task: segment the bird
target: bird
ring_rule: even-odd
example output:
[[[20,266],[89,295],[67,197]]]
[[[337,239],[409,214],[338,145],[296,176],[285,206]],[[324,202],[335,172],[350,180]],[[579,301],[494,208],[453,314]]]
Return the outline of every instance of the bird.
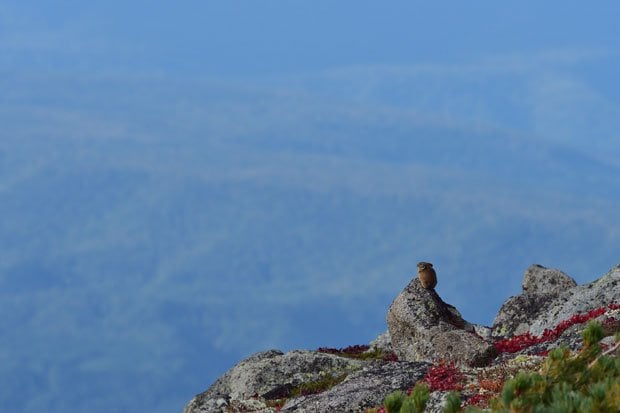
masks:
[[[426,262],[420,262],[417,264],[418,270],[418,276],[420,281],[422,285],[425,289],[434,289],[437,284],[437,280],[436,273],[433,267],[432,263]]]

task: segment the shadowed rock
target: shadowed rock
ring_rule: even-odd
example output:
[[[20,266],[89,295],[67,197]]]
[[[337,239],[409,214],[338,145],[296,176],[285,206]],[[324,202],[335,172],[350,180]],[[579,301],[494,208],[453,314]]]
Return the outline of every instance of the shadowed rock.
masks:
[[[576,283],[571,277],[559,270],[546,268],[537,264],[533,264],[525,271],[522,283],[522,294],[511,297],[502,305],[493,323],[492,333],[494,337],[502,337],[521,334],[529,331],[531,322],[546,310],[547,306],[559,297],[562,293],[575,287]]]

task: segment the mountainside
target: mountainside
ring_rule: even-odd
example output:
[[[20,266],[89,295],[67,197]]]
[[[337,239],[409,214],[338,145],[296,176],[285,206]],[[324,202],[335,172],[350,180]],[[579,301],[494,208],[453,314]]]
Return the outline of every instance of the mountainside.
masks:
[[[490,403],[499,411],[527,411],[532,404],[553,405],[561,411],[617,411],[620,407],[620,367],[617,362],[620,350],[620,265],[590,284],[578,286],[572,278],[560,271],[533,265],[525,272],[521,294],[507,300],[500,310],[492,327],[476,326],[464,321],[456,309],[443,301],[434,290],[425,289],[416,278],[393,301],[387,316],[389,332],[381,336],[370,346],[352,346],[342,349],[319,348],[315,351],[292,351],[285,354],[276,350],[258,353],[242,361],[222,376],[206,391],[192,398],[183,413],[252,412],[398,412],[406,393],[413,392],[406,402],[418,405],[401,411],[422,411],[421,405],[426,404],[426,412],[442,412],[448,403],[456,413],[459,404],[487,408],[493,396],[502,401]],[[585,386],[585,392],[571,392],[568,386]],[[584,323],[598,321],[600,330]],[[492,403],[504,403],[504,410]],[[448,393],[460,391],[458,398]],[[560,378],[569,382],[559,386]],[[594,384],[587,388],[588,379]]]
[[[0,309],[2,313],[0,345],[0,404],[13,411],[127,411],[146,406],[153,412],[171,412],[242,357],[264,348],[335,347],[369,340],[385,326],[384,314],[395,291],[402,287],[418,259],[432,259],[445,276],[436,288],[444,299],[458,307],[469,321],[485,324],[504,298],[519,289],[511,268],[525,267],[531,260],[563,265],[581,283],[616,257],[620,234],[613,223],[620,222],[620,172],[613,150],[598,152],[530,134],[530,127],[506,128],[464,112],[446,113],[439,99],[429,107],[414,107],[403,101],[386,100],[380,91],[398,87],[395,79],[377,84],[373,99],[350,99],[331,84],[354,89],[365,77],[327,76],[311,79],[256,82],[192,81],[155,77],[42,75],[25,72],[3,74],[0,107]],[[440,99],[423,85],[440,84],[423,76],[407,86]],[[491,108],[502,101],[492,98],[483,106]],[[467,98],[457,108],[470,108]],[[519,113],[528,118],[527,104]]]

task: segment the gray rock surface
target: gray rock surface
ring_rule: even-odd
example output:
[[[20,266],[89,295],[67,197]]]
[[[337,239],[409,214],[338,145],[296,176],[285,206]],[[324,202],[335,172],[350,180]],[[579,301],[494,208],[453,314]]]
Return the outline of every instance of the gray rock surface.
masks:
[[[292,351],[285,354],[277,350],[270,350],[255,354],[239,363],[221,377],[206,391],[194,397],[183,412],[188,413],[198,413],[222,411],[212,406],[222,406],[221,400],[228,402],[236,400],[245,400],[272,394],[275,400],[278,392],[285,394],[290,389],[301,384],[318,380],[328,374],[335,376],[361,369],[365,363],[360,361],[312,351]]]
[[[496,337],[501,337],[522,334],[529,330],[532,320],[545,312],[549,303],[555,300],[564,292],[573,288],[577,285],[573,279],[559,270],[546,268],[534,263],[525,271],[522,284],[522,293],[509,299],[503,304],[496,317],[493,324],[492,335]]]
[[[374,340],[370,342],[370,351],[376,350],[380,350],[386,353],[392,352],[393,348],[391,342],[391,338],[388,330],[381,334]]]
[[[393,348],[400,360],[409,361],[430,361],[441,359],[474,366],[482,366],[488,364],[496,354],[495,346],[475,334],[473,325],[465,321],[454,307],[444,303],[435,291],[423,288],[418,279],[414,278],[396,298],[390,306],[387,317],[387,322]]]
[[[383,399],[390,393],[397,390],[405,391],[411,388],[418,380],[422,379],[430,364],[421,362],[417,363],[401,362],[385,362],[375,361],[368,364],[365,368],[350,375],[339,385],[323,393],[290,400],[283,407],[282,412],[362,412],[370,408],[382,405]]]
[[[534,335],[539,335],[543,333],[545,329],[551,329],[560,322],[568,319],[578,313],[584,313],[607,305],[613,303],[620,304],[620,264],[612,269],[602,277],[590,283],[573,287],[562,292],[558,296],[556,300],[550,300],[544,311],[534,317],[530,324],[530,332]]]
[[[587,312],[614,302],[620,302],[620,267],[616,267],[599,279],[589,284],[578,286],[572,278],[559,270],[546,268],[539,265],[532,265],[525,272],[522,285],[523,289],[522,294],[510,298],[503,304],[494,321],[492,330],[494,337],[502,337],[522,334],[529,331],[532,335],[541,335],[545,329],[550,329],[554,327],[560,322],[568,319],[575,314]]]
[[[444,413],[444,405],[445,405],[448,393],[446,392],[434,391],[436,392],[432,392],[426,406],[425,413]]]
[[[557,296],[563,292],[576,286],[577,284],[575,280],[560,270],[547,268],[538,264],[531,265],[525,272],[522,283],[522,289],[524,293],[543,295],[548,295]]]

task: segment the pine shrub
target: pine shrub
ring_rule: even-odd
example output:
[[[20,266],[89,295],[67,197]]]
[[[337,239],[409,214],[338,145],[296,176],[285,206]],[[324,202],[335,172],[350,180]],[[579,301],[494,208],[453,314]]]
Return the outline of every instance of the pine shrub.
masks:
[[[620,412],[620,359],[601,354],[600,341],[603,337],[603,329],[598,322],[590,322],[582,334],[585,347],[577,354],[573,356],[567,348],[561,347],[551,351],[540,372],[522,372],[505,384],[500,399],[496,399],[492,405],[494,412],[560,412],[573,413],[586,412]]]
[[[384,404],[385,410],[389,413],[399,413],[406,396],[404,392],[400,391],[396,391],[392,393],[385,397]]]
[[[430,395],[429,386],[423,382],[418,382],[412,390],[408,397],[403,391],[397,391],[390,394],[384,399],[384,408],[387,413],[423,413]]]

